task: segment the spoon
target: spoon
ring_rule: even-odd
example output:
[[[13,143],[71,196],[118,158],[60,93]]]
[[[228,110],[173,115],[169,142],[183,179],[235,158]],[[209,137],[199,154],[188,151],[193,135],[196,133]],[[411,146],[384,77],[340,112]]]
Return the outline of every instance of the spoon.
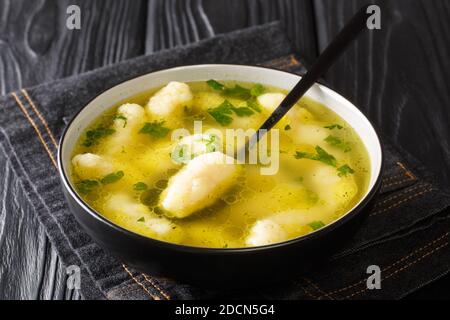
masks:
[[[367,19],[371,15],[367,13],[367,8],[371,5],[365,5],[351,19],[337,35],[334,39],[319,56],[318,58],[309,70],[294,87],[264,123],[260,127],[254,137],[249,140],[247,150],[251,149],[265,133],[275,126],[281,119],[297,102],[307,91],[333,64],[342,54],[346,49],[367,26]]]

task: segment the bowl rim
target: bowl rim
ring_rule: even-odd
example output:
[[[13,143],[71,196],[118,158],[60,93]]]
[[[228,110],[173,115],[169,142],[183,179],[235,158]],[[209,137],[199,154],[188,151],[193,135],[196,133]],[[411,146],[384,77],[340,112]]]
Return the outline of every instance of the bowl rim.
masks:
[[[139,241],[149,242],[149,244],[177,251],[196,253],[221,254],[236,254],[250,252],[261,252],[294,245],[307,241],[311,241],[337,229],[352,219],[365,208],[378,192],[381,186],[383,167],[384,169],[384,154],[378,133],[372,123],[356,106],[356,105],[326,84],[319,81],[314,84],[327,88],[336,94],[347,103],[354,106],[361,115],[367,120],[375,134],[379,146],[381,163],[379,171],[372,188],[368,190],[364,198],[353,208],[331,223],[310,233],[281,242],[266,245],[249,247],[214,248],[210,247],[200,247],[173,243],[157,239],[142,235],[124,228],[108,219],[99,213],[83,200],[72,186],[64,169],[62,157],[63,146],[68,131],[75,120],[83,111],[90,104],[97,98],[108,91],[124,83],[153,73],[190,67],[244,66],[265,69],[296,76],[301,78],[303,76],[294,72],[277,69],[272,67],[248,64],[230,63],[208,64],[196,64],[186,65],[157,69],[150,72],[145,72],[131,77],[119,82],[97,94],[80,108],[72,117],[63,130],[59,141],[57,157],[58,171],[62,184],[73,200],[87,213],[92,217],[111,228],[130,237],[134,238]]]

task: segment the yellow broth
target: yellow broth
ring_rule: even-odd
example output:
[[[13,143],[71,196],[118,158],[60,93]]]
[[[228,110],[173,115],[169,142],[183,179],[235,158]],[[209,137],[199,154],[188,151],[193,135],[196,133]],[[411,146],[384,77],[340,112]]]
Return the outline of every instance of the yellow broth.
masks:
[[[108,181],[101,176],[95,179],[87,179],[78,175],[75,167],[71,178],[81,197],[94,209],[110,221],[124,228],[139,234],[164,241],[200,247],[229,248],[252,246],[255,242],[249,241],[256,224],[261,221],[258,232],[269,233],[262,242],[256,241],[257,245],[279,242],[304,235],[331,223],[347,212],[360,200],[366,191],[369,179],[370,163],[364,145],[353,129],[336,114],[323,105],[308,98],[303,98],[282,120],[277,126],[280,135],[279,170],[275,175],[260,175],[259,164],[241,164],[242,169],[230,188],[223,193],[215,203],[186,218],[180,219],[167,217],[159,205],[158,198],[167,185],[170,178],[185,165],[172,162],[171,155],[174,144],[170,132],[162,137],[156,137],[134,130],[124,138],[127,142],[115,143],[114,133],[108,132],[92,140],[87,139],[87,132],[100,128],[107,129],[112,127],[114,121],[122,120],[125,127],[127,122],[116,115],[118,107],[125,103],[135,103],[144,107],[157,90],[152,90],[120,102],[94,121],[80,137],[71,157],[89,152],[101,156],[104,161],[112,164]],[[203,120],[203,129],[216,128],[223,131],[227,128],[258,128],[272,112],[258,104],[261,112],[254,111],[251,115],[240,117],[232,113],[232,123],[222,127],[208,111],[227,100],[235,107],[247,107],[246,100],[225,94],[212,88],[205,82],[188,83],[194,97],[192,106],[183,109],[182,116],[164,119],[163,126],[168,129],[185,128],[193,132],[193,120]],[[337,160],[334,166],[317,159],[317,145]],[[242,87],[252,89],[255,84],[236,82],[223,82],[230,89],[237,83]],[[265,87],[264,93],[286,93],[281,89]],[[145,113],[145,122],[153,122],[152,117]],[[272,221],[275,221],[277,230],[273,230]],[[113,175],[118,172],[123,172],[118,176]]]

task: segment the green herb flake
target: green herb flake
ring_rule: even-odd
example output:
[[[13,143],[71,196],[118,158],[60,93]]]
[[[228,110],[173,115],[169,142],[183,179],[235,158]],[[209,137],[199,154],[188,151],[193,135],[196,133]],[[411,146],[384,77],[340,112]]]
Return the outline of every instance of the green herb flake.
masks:
[[[341,176],[346,176],[348,174],[353,174],[355,172],[351,167],[346,164],[337,169],[338,171],[338,176],[343,177]]]
[[[255,84],[250,91],[251,96],[256,97],[263,94],[266,90],[264,86],[260,84]]]
[[[217,81],[212,79],[207,81],[206,80],[207,85],[213,89],[216,90],[220,91],[224,91],[225,90],[225,86]]]
[[[145,123],[144,127],[138,132],[141,134],[148,134],[153,137],[158,139],[160,138],[164,138],[170,131],[170,129],[164,126],[165,121],[156,121],[149,123],[150,122]]]
[[[250,90],[241,86],[237,85],[236,85],[232,88],[227,88],[224,90],[224,94],[228,96],[229,96],[245,100],[249,99],[251,97]]]
[[[76,187],[77,189],[80,193],[85,195],[90,193],[93,189],[99,185],[98,181],[94,180],[84,180],[77,183],[76,182]]]
[[[232,110],[233,106],[228,100],[225,100],[224,102],[217,107],[208,109],[208,113],[220,124],[223,126],[227,126],[231,124],[233,120],[231,116],[233,112]]]
[[[101,183],[104,184],[109,184],[114,183],[121,179],[124,175],[124,172],[122,171],[117,171],[119,172],[112,173],[107,175],[101,179]]]
[[[291,127],[288,123],[284,128],[285,131],[291,130]]]
[[[326,225],[321,221],[314,221],[308,224],[308,226],[309,226],[314,230],[316,230],[324,227]]]
[[[252,98],[246,101],[247,107],[259,113],[263,110],[262,109],[258,102],[255,98]]]
[[[141,222],[145,222],[145,218],[143,217],[140,218],[136,221]]]
[[[88,147],[90,147],[98,144],[100,139],[109,135],[113,134],[115,131],[114,129],[110,128],[98,127],[98,128],[86,131],[86,138],[84,142],[83,141],[83,146]]]
[[[346,142],[335,136],[334,136],[331,135],[324,139],[324,141],[325,141],[330,145],[338,148],[344,151],[344,152],[348,152],[351,151],[351,148],[348,142]]]
[[[254,114],[254,111],[251,109],[247,107],[234,107],[233,105],[232,109],[237,116],[241,117],[245,117],[250,116]]]
[[[148,186],[143,182],[138,182],[134,184],[133,187],[134,190],[139,191],[147,190]]]
[[[206,82],[208,86],[217,91],[219,91],[225,95],[246,100],[250,98],[251,96],[250,90],[236,84],[235,86],[231,88],[227,87],[223,84],[215,80],[209,80]]]
[[[330,130],[336,129],[340,130],[343,129],[343,126],[342,126],[338,124],[331,124],[333,125],[325,126],[323,127]]]
[[[316,146],[315,149],[316,150],[316,154],[312,154],[310,153],[297,151],[295,155],[293,156],[297,159],[307,159],[320,161],[326,164],[331,166],[336,167],[336,158],[332,155],[328,153],[322,148],[320,146]]]
[[[114,118],[114,120],[119,119],[119,120],[123,120],[124,121],[123,128],[125,128],[127,124],[127,118],[125,116],[121,115],[116,115]]]

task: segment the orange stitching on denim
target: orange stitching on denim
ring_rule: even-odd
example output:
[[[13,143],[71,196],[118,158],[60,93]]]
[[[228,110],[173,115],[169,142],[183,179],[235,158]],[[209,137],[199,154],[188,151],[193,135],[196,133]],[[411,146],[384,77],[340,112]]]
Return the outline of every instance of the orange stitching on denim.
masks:
[[[133,276],[133,275],[129,270],[123,263],[122,266],[124,269],[135,283],[139,285],[152,299],[157,300],[161,300],[159,297],[152,294],[150,292],[137,278]]]
[[[171,298],[161,287],[157,285],[153,279],[149,276],[143,273],[141,274],[143,275],[145,280],[151,285],[167,300],[171,300]]]
[[[310,285],[312,286],[321,294],[317,299],[321,298],[322,296],[323,295],[328,298],[332,300],[335,300],[334,297],[333,297],[324,291],[316,284],[310,280],[304,277],[302,279]]]
[[[386,271],[406,260],[415,254],[431,246],[437,242],[448,236],[450,232],[447,232],[438,238],[421,247],[417,249],[400,259],[395,262],[382,270],[382,271]],[[334,290],[335,291],[328,292],[329,295],[332,295],[347,290],[363,283],[367,280],[363,279],[351,285],[349,285],[343,288]]]
[[[313,299],[317,300],[321,297],[318,297],[314,295],[308,290],[307,291],[306,286],[302,285],[300,286],[307,296],[311,297]]]
[[[390,201],[409,194],[409,193],[413,191],[421,188],[432,187],[429,183],[420,183],[420,184],[402,191],[399,193],[391,196],[376,204],[376,207],[378,207]]]
[[[382,187],[385,188],[386,188],[397,185],[407,182],[416,180],[414,179],[409,178],[405,179],[398,181],[390,183],[385,185],[383,183]]]
[[[381,281],[385,280],[400,272],[417,263],[422,260],[426,257],[447,246],[449,242],[447,242],[443,244],[426,253],[420,257],[397,270],[387,276],[383,279],[381,279]],[[362,293],[368,290],[367,286],[366,288],[365,288],[350,295],[344,297],[341,299],[348,299],[354,296]]]
[[[22,89],[21,91],[29,103],[32,108],[36,113],[36,114],[41,121],[50,137],[56,149],[58,146],[58,144],[56,140],[49,127],[47,122],[41,113],[40,113],[35,104],[30,97],[26,90]]]
[[[405,172],[405,174],[411,178],[412,179],[416,179],[415,175],[408,169],[406,167],[402,162],[397,162],[397,165],[401,167]]]
[[[418,197],[432,191],[436,190],[436,189],[432,187],[430,188],[425,190],[418,193],[412,195],[402,200],[397,202],[390,206],[381,210],[376,211],[370,214],[370,216],[374,216],[387,211],[393,208],[397,207],[401,204]]]
[[[13,92],[11,94],[27,119],[33,127],[37,134],[41,142],[49,156],[54,166],[57,167],[57,165],[52,153],[49,148],[44,139],[39,129],[36,124],[30,116],[28,112],[16,94]]]

